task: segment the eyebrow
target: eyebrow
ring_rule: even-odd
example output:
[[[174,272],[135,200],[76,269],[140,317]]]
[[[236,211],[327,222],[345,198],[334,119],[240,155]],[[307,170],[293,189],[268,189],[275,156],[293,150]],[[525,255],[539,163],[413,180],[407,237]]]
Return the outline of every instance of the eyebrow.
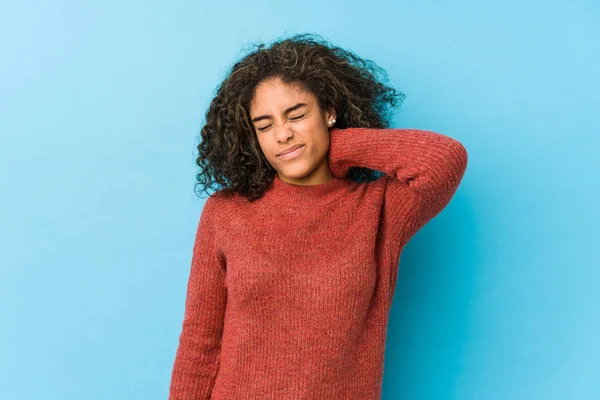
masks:
[[[308,105],[305,103],[297,103],[297,104],[293,106],[286,109],[283,113],[284,115],[289,113],[297,109]],[[260,121],[260,120],[272,118],[272,116],[268,115],[264,115],[253,118],[252,121],[254,123]]]

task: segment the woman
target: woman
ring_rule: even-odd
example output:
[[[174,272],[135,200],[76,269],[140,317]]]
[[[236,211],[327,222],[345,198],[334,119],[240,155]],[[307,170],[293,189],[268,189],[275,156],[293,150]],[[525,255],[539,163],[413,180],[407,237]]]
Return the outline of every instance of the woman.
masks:
[[[387,128],[387,110],[405,96],[377,79],[379,68],[351,53],[305,34],[277,41],[268,48],[262,45],[235,64],[210,104],[198,149],[199,181],[206,189],[214,181],[222,187],[207,199],[199,221],[187,291],[184,319],[171,379],[170,399],[380,399],[388,315],[395,287],[400,253],[409,239],[448,204],[457,189],[468,164],[466,148],[452,138],[426,130]]]

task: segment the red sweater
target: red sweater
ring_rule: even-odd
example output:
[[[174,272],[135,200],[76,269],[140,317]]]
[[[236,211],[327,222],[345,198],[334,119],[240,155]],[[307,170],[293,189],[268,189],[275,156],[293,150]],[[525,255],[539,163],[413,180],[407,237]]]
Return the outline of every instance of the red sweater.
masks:
[[[169,400],[214,399],[291,399],[380,399],[388,316],[396,282],[400,254],[409,239],[448,204],[457,189],[466,169],[468,153],[460,142],[438,133],[415,129],[348,128],[330,130],[329,167],[335,178],[326,183],[310,186],[292,185],[276,177],[261,198],[252,203],[238,195],[226,199],[219,191],[206,200],[197,229],[187,290],[184,319],[171,377]],[[367,167],[387,174],[375,181],[359,183],[344,178],[351,166]]]

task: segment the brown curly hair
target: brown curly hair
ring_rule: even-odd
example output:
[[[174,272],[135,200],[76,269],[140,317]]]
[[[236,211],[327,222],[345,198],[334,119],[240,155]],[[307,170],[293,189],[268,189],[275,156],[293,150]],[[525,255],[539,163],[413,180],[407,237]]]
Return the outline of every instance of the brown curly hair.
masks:
[[[202,169],[197,174],[195,188],[201,185],[207,194],[214,181],[219,185],[216,190],[226,195],[237,193],[251,201],[259,199],[275,177],[275,170],[269,163],[262,152],[250,116],[249,109],[256,87],[264,80],[276,77],[287,83],[297,83],[313,94],[322,109],[333,107],[336,111],[336,128],[360,127],[373,128],[388,128],[391,108],[401,104],[405,97],[403,93],[383,83],[388,80],[385,71],[369,60],[361,58],[353,52],[331,45],[318,34],[302,33],[275,41],[268,49],[263,43],[254,44],[256,49],[234,64],[228,75],[218,87],[215,95],[206,113],[206,122],[200,132],[201,140],[197,147],[199,153],[195,163]],[[360,182],[376,180],[381,176],[381,172],[357,166],[350,168],[346,177]]]

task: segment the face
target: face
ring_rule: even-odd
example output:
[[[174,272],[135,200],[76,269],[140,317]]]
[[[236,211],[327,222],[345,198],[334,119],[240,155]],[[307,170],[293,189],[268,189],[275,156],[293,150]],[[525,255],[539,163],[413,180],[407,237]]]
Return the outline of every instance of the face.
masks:
[[[250,116],[262,151],[269,163],[276,170],[280,180],[299,185],[313,185],[327,182],[333,178],[329,169],[327,157],[329,146],[329,129],[332,125],[327,123],[335,117],[334,110],[322,110],[318,105],[316,97],[295,84],[286,84],[277,77],[263,82],[257,88],[253,99],[250,105]],[[296,145],[302,146],[298,153],[291,154],[286,157],[280,153]]]

